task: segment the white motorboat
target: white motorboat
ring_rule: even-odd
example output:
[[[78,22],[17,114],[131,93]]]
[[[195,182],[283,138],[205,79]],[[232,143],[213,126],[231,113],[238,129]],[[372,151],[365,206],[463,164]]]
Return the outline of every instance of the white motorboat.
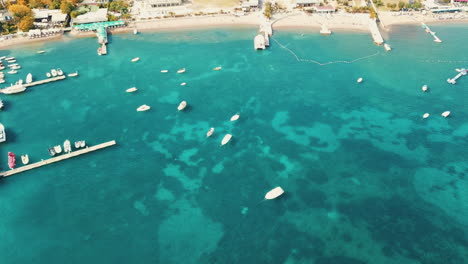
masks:
[[[33,78],[32,79],[32,75],[33,74],[29,73],[28,74],[26,77],[26,83],[28,83],[28,84],[32,82]]]
[[[76,72],[68,74],[69,77],[74,77],[78,76],[78,71],[76,71]]]
[[[21,155],[21,159],[23,164],[25,165],[29,163],[29,158],[28,154],[24,154],[26,155]]]
[[[15,57],[5,57],[3,58],[7,61],[11,60],[15,60]]]
[[[428,86],[427,85],[423,85],[421,89],[422,89],[423,92],[426,92],[428,90]]]
[[[0,66],[0,70],[4,70],[5,68],[5,66],[1,65]]]
[[[138,30],[136,28],[133,30],[133,34],[136,35],[138,34]]]
[[[43,50],[39,50],[41,51],[37,51],[37,54],[44,54],[46,52]]]
[[[429,113],[425,113],[424,115],[423,113],[423,119],[425,119],[429,117],[431,115]]]
[[[63,145],[64,147],[64,152],[69,153],[73,150],[71,148],[71,143],[68,139],[66,140],[65,140]]]
[[[9,63],[14,63],[17,61],[14,59],[10,60],[5,60]]]
[[[6,58],[6,56],[1,56],[0,59],[0,61]]]
[[[223,68],[219,66],[217,67],[216,67],[212,70],[217,71],[218,71],[222,69]]]
[[[46,75],[49,79],[51,77],[51,73],[49,72],[47,72]]]
[[[136,62],[140,60],[140,58],[138,57],[136,57],[132,59],[131,62]]]
[[[274,199],[280,196],[284,193],[284,191],[281,187],[277,187],[273,189],[266,193],[265,198],[265,199],[269,200]]]
[[[18,85],[22,85],[23,84],[23,80],[21,79],[20,79],[15,83]]]
[[[226,134],[223,138],[221,142],[221,145],[225,145],[226,144],[231,140],[232,136],[231,134]]]
[[[357,83],[361,83],[363,80],[363,78],[361,77],[357,79]]]
[[[179,105],[177,109],[179,110],[177,111],[181,111],[185,109],[187,105],[187,102],[186,101],[182,101]]]
[[[9,64],[9,68],[12,70],[16,70],[21,69],[21,66],[17,65],[10,66]]]
[[[386,51],[391,51],[391,48],[389,44],[385,43],[384,42],[384,47]]]
[[[234,121],[238,120],[240,117],[240,115],[238,114],[236,114],[234,115],[230,118],[231,123],[233,121]]]
[[[131,93],[136,91],[139,90],[135,87],[133,87],[126,90],[127,93]]]
[[[215,129],[212,127],[212,129],[211,127],[207,133],[206,132],[206,137],[209,137],[213,135],[211,134],[213,134]]]
[[[54,146],[54,150],[56,154],[60,154],[62,152],[62,148],[61,145],[56,145],[58,146]]]
[[[4,105],[2,100],[0,98],[0,110],[2,110]]]
[[[168,73],[168,70],[162,70],[159,72],[164,73]]]
[[[6,140],[5,128],[4,128],[3,124],[0,123],[0,143],[3,142],[7,141]]]
[[[184,86],[186,85],[186,82],[183,82],[179,85]]]
[[[2,88],[2,93],[5,94],[13,94],[22,92],[26,90],[26,88],[25,86],[20,84],[15,84],[17,85],[12,85],[3,89]]]
[[[74,145],[76,149],[80,148],[80,141],[76,141],[74,144]]]
[[[450,114],[451,112],[450,111],[446,111],[441,114],[444,118],[447,118]]]
[[[16,74],[18,72],[15,70],[11,70],[6,73],[12,74]]]
[[[0,84],[3,83],[5,83],[5,80],[4,79],[0,79]]]
[[[59,68],[57,69],[57,73],[59,76],[63,75],[63,71]]]
[[[186,72],[186,69],[184,68],[180,69],[176,72],[178,73],[182,73]]]
[[[86,142],[87,141],[84,140],[80,141],[80,146],[83,147],[81,148],[86,147]]]
[[[138,112],[146,111],[150,109],[151,107],[145,104],[143,105],[142,105],[139,107],[137,109]]]
[[[57,75],[57,70],[56,69],[52,69],[51,71],[51,75],[54,77],[58,76]]]

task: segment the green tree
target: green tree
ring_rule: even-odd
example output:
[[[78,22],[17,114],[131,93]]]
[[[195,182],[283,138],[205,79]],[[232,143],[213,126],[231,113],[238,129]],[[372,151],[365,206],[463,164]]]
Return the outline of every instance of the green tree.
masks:
[[[26,32],[33,28],[34,24],[33,26],[34,21],[34,17],[30,16],[26,16],[22,18],[22,19],[18,24],[18,29],[20,29],[22,31]]]
[[[26,6],[17,4],[13,4],[15,5],[10,5],[9,8],[10,13],[12,13],[14,19],[18,24],[22,18],[30,16],[32,17],[33,16],[32,12],[30,8]]]
[[[73,11],[74,7],[70,2],[66,1],[62,1],[60,5],[60,10],[61,10],[63,14],[69,14]]]
[[[265,3],[265,5],[264,16],[268,18],[269,20],[272,16],[273,11],[272,8],[272,4],[269,2]]]
[[[420,1],[416,1],[414,4],[414,8],[419,9],[423,8],[422,7],[422,5]]]
[[[405,2],[401,1],[398,3],[398,8],[401,9],[403,9],[405,6]]]

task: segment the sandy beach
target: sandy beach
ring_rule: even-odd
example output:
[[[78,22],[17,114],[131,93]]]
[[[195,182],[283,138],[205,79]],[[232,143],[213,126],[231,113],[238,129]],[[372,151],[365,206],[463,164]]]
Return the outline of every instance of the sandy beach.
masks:
[[[131,31],[135,28],[141,31],[178,30],[195,29],[212,28],[232,26],[239,27],[243,26],[256,27],[265,19],[261,13],[252,13],[242,16],[238,16],[230,14],[203,16],[195,16],[178,18],[174,18],[143,20],[132,22],[126,27],[112,29],[112,33],[118,33]],[[283,13],[275,14],[272,20],[274,30],[289,29],[305,29],[318,30],[324,23],[330,30],[363,31],[369,31],[368,20],[369,14],[358,14],[338,13],[326,15],[327,14],[306,14],[302,12],[295,13]],[[422,22],[429,23],[468,23],[468,15],[456,15],[452,14],[440,15],[413,13],[383,12],[379,12],[379,16],[386,30],[390,30],[391,26],[409,24],[418,24]],[[59,39],[61,35],[35,39],[18,36],[18,37],[0,41],[0,49],[4,49],[8,47],[20,44],[34,43],[46,41],[53,39]],[[87,32],[72,32],[69,36],[76,37],[91,37],[95,33]]]

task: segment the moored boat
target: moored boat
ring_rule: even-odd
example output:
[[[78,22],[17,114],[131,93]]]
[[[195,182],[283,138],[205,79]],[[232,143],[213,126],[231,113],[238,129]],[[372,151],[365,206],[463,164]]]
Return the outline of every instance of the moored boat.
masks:
[[[16,165],[16,157],[14,153],[10,152],[8,152],[8,165],[10,169],[13,169]]]
[[[57,69],[57,73],[59,76],[63,75],[63,71],[59,68]]]
[[[423,85],[421,89],[422,89],[423,92],[426,92],[428,90],[428,86],[427,85]]]
[[[5,94],[13,94],[22,92],[26,90],[26,87],[24,85],[18,84],[14,84],[16,85],[12,85],[1,90],[2,93]]]
[[[184,86],[186,85],[186,82],[183,82],[179,85]]]
[[[49,79],[51,77],[51,73],[49,72],[47,72],[46,75]]]
[[[15,57],[5,57],[3,58],[7,61],[11,60],[15,60]]]
[[[444,116],[442,117],[446,118],[452,113],[450,111],[446,111],[442,113],[441,116]]]
[[[78,76],[78,71],[76,71],[76,72],[68,74],[69,77],[74,77]]]
[[[181,111],[185,109],[187,105],[187,102],[186,101],[182,101],[179,105],[177,109],[179,110],[177,111]]]
[[[159,72],[164,73],[168,73],[168,70],[162,70]]]
[[[136,35],[138,34],[138,30],[136,28],[133,30],[133,34]]]
[[[233,115],[230,119],[231,122],[234,121],[238,120],[240,117],[241,116],[237,113],[238,114]]]
[[[213,69],[213,70],[218,71],[222,69],[223,68],[219,66],[214,68]]]
[[[207,137],[213,136],[211,135],[213,134],[215,129],[214,129],[212,126],[206,134],[206,138]]]
[[[385,43],[384,42],[384,47],[386,51],[391,51],[391,48],[389,44]]]
[[[83,147],[81,148],[86,147],[86,142],[87,141],[84,140],[80,141],[80,146]]]
[[[139,107],[137,109],[138,112],[146,111],[150,109],[151,107],[145,104],[143,105],[142,105]]]
[[[2,110],[4,105],[2,100],[0,98],[0,110]]]
[[[3,142],[7,141],[6,140],[6,136],[5,129],[2,123],[0,123],[0,143]]]
[[[231,140],[232,136],[231,134],[226,134],[223,138],[221,142],[221,145],[225,145],[226,144]]]
[[[54,145],[54,150],[56,154],[60,154],[62,152],[62,148],[61,145],[56,145],[55,147]]]
[[[127,93],[131,93],[136,91],[139,90],[135,87],[133,87],[126,90]]]
[[[21,159],[23,164],[25,165],[29,163],[29,158],[28,154],[24,154],[26,155],[21,155]]]
[[[284,191],[281,187],[277,187],[273,189],[266,193],[265,198],[265,199],[269,200],[274,199],[278,197],[284,193]]]
[[[69,153],[73,150],[71,148],[71,143],[68,139],[66,140],[65,140],[63,145],[64,147],[64,152]]]
[[[17,61],[14,59],[10,60],[5,60],[9,63],[14,63]]]
[[[55,156],[56,154],[53,147],[49,148],[48,147],[48,151],[51,156]]]
[[[357,83],[361,83],[363,80],[363,78],[361,77],[357,79]]]
[[[132,59],[131,62],[136,62],[140,60],[140,58],[138,57],[136,57]]]
[[[32,76],[31,72],[30,74],[29,72],[28,75],[26,77],[26,83],[31,83],[33,79]]]
[[[57,70],[56,69],[52,69],[51,71],[51,75],[54,77],[58,76],[57,75]]]
[[[75,143],[74,141],[74,145],[76,149],[80,148],[80,141],[76,141]]]
[[[425,113],[424,115],[423,113],[423,119],[425,119],[429,117],[431,115],[429,113]]]
[[[18,72],[15,70],[11,70],[6,73],[12,74],[16,74]]]
[[[44,50],[40,50],[36,52],[38,53],[36,54],[42,54],[46,52]]]
[[[184,68],[180,69],[176,72],[179,73],[183,73],[187,70]]]

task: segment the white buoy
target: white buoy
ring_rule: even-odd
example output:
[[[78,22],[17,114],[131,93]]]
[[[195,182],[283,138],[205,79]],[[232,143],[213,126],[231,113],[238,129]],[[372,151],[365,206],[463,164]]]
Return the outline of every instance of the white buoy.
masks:
[[[357,79],[357,83],[361,83],[363,80],[363,78],[361,77]]]
[[[441,114],[444,118],[447,118],[450,114],[451,112],[450,111],[446,111]]]
[[[277,187],[273,189],[266,193],[265,198],[265,199],[269,200],[274,199],[278,197],[284,193],[284,191],[281,187]]]
[[[423,119],[425,119],[429,117],[431,115],[429,113],[425,113],[423,116]]]

